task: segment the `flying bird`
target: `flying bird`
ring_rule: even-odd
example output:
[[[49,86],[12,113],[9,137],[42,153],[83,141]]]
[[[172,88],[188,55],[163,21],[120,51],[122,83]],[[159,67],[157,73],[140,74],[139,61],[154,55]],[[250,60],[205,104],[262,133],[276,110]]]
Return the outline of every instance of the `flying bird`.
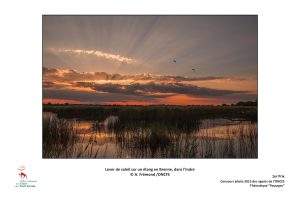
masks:
[[[192,70],[194,71],[197,70],[193,68]]]
[[[176,63],[176,61],[177,60],[173,59],[173,62]]]

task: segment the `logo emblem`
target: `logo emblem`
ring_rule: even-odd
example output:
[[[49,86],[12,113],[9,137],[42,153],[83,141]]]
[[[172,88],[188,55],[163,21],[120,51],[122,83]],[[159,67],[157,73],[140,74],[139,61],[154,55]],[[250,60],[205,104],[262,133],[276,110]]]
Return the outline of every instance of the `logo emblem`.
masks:
[[[26,178],[27,180],[27,175],[22,171],[25,170],[25,166],[23,165],[22,165],[17,169],[20,171],[19,175],[21,179],[22,179]]]
[[[15,185],[15,187],[30,188],[35,188],[36,186],[37,181],[32,179],[31,180],[32,172],[30,177],[28,180],[27,175],[27,171],[25,174],[25,165],[20,165],[22,166],[17,167],[19,177]],[[34,174],[33,175],[34,177]]]

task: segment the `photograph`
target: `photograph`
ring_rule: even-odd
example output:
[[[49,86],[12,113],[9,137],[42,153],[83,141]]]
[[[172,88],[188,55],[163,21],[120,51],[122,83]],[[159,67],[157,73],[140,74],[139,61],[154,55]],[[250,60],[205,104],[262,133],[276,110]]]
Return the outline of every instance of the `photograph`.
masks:
[[[258,15],[42,15],[42,155],[43,159],[59,158],[100,159],[108,158],[119,159],[175,159],[179,158],[198,159],[258,159]]]
[[[211,1],[187,0],[183,1],[165,0],[142,1],[136,0],[99,1],[33,0],[21,1],[4,1],[0,14],[1,28],[1,90],[1,157],[3,161],[1,166],[0,199],[48,200],[59,199],[91,199],[152,200],[159,199],[172,200],[193,199],[246,200],[269,199],[274,200],[299,199],[299,182],[300,178],[298,157],[300,98],[299,87],[300,83],[299,52],[300,41],[299,6],[294,2],[246,0],[219,0]]]

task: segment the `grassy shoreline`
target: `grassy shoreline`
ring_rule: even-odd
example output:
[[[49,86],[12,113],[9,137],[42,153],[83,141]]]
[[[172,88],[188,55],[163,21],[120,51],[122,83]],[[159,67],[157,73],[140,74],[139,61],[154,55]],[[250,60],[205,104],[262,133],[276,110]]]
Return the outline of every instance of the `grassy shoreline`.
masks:
[[[93,105],[43,105],[43,111],[55,113],[58,118],[48,118],[43,116],[43,158],[106,158],[106,151],[97,151],[102,148],[96,143],[87,143],[82,146],[78,147],[78,140],[77,136],[79,132],[78,123],[82,120],[90,120],[93,124],[92,129],[94,138],[105,127],[101,127],[101,121],[105,120],[107,117],[114,116],[118,117],[114,123],[105,125],[110,129],[110,133],[114,139],[114,144],[117,148],[117,158],[123,158],[127,157],[134,158],[257,158],[258,154],[257,149],[258,145],[257,130],[257,106],[167,106],[163,105],[157,106],[115,106]],[[237,119],[251,121],[247,129],[241,125],[237,130],[224,129],[224,134],[227,134],[226,139],[215,137],[217,133],[203,129],[199,129],[202,119],[213,119],[215,118],[225,118],[233,120]],[[98,147],[96,151],[92,149]],[[73,119],[79,119],[79,121]]]
[[[157,120],[166,122],[171,121],[171,122],[178,121],[191,121],[206,118],[213,118],[242,119],[250,121],[257,121],[257,106],[176,106],[168,105],[146,106],[129,106],[107,105],[43,105],[43,111],[56,113],[58,117],[65,118],[77,118],[89,120],[103,120],[107,117],[111,115],[119,116],[120,120]]]

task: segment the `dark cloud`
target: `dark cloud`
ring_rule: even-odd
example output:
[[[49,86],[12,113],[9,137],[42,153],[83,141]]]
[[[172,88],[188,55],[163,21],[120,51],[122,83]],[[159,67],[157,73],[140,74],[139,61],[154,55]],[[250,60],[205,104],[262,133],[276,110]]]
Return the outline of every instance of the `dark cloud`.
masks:
[[[43,75],[53,75],[58,74],[59,71],[57,69],[44,67],[42,69]]]
[[[83,102],[97,103],[118,102],[136,101],[140,101],[155,102],[157,97],[154,98],[150,96],[143,96],[129,95],[110,93],[100,93],[96,92],[80,91],[76,90],[60,89],[48,89],[44,88],[43,91],[43,99],[56,99],[69,100],[73,100]]]
[[[86,72],[80,73],[72,69],[66,70],[61,70],[43,67],[43,76],[46,81],[88,81],[105,80],[109,81],[110,80],[122,80],[145,81],[170,81],[174,82],[193,81],[200,81],[223,80],[229,80],[234,81],[245,80],[240,78],[230,77],[216,77],[212,76],[202,77],[186,77],[182,76],[160,75],[155,75],[146,73],[144,74],[132,75],[110,74],[104,72],[100,72],[88,73]]]
[[[134,83],[129,85],[113,84],[109,83],[105,84],[99,84],[91,82],[78,82],[74,85],[81,87],[87,87],[92,89],[96,91],[103,92],[118,94],[132,95],[141,96],[152,96],[153,93],[157,93],[161,94],[165,93],[167,94],[171,93],[176,94],[183,94],[195,96],[200,97],[218,97],[236,94],[241,94],[248,93],[245,91],[221,90],[207,88],[203,87],[199,87],[194,85],[178,83],[159,83],[159,84],[152,82],[144,84]]]
[[[55,86],[55,83],[50,81],[43,81],[43,88],[50,88]]]
[[[240,81],[244,80],[246,79],[231,77],[217,77],[213,76],[201,77],[197,77],[191,78],[180,76],[161,76],[161,77],[157,79],[160,80],[164,81],[172,80],[176,82],[189,81],[206,81],[219,80],[223,80]]]
[[[167,97],[173,95],[155,95],[157,96],[143,94],[137,95],[129,95],[122,93],[102,93],[96,92],[82,91],[67,89],[63,89],[43,88],[43,99],[54,99],[69,100],[73,100],[78,101],[84,103],[89,103],[104,104],[110,102],[121,102],[138,101],[143,102],[156,103],[161,104],[160,100]],[[241,94],[234,94],[222,97],[222,101],[220,102],[226,103],[226,102],[230,103],[234,102],[243,101],[253,100],[257,99],[257,94],[239,93]],[[216,99],[214,96],[210,99]],[[186,102],[188,104],[190,103]]]

